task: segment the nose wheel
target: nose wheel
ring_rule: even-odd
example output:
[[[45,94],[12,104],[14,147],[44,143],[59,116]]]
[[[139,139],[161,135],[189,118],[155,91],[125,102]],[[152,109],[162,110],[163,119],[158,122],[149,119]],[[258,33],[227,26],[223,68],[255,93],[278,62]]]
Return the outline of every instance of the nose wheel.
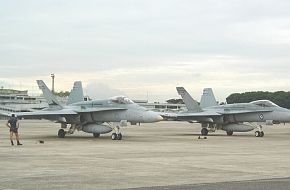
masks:
[[[70,135],[74,133],[77,127],[75,124],[71,124],[70,128],[68,129],[70,130],[64,131],[66,130],[63,130],[67,128],[67,124],[62,124],[61,126],[61,130],[60,128],[58,132],[58,136],[59,138],[63,138],[67,135]]]
[[[120,131],[120,127],[117,125],[114,129],[114,131],[111,136],[112,140],[122,140],[122,135]]]
[[[98,133],[93,133],[93,137],[98,138],[100,137],[100,134]]]
[[[259,130],[255,132],[255,136],[258,137],[264,137],[264,133],[262,129],[262,125],[259,125],[258,129]]]
[[[264,132],[262,131],[256,131],[255,134],[256,137],[264,137]]]
[[[233,135],[233,131],[227,131],[227,136],[232,136]]]
[[[118,133],[112,133],[111,137],[113,141],[114,140],[122,140],[122,134],[121,133],[117,134]]]
[[[58,134],[59,139],[60,138],[64,138],[66,134],[67,133],[63,130],[65,129],[59,129]]]
[[[208,129],[206,128],[202,128],[201,133],[201,135],[206,136],[208,135]]]

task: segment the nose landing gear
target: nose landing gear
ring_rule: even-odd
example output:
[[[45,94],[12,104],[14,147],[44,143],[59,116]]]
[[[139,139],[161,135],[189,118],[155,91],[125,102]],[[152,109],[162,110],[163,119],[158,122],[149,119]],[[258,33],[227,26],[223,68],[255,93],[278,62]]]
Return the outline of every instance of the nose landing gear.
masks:
[[[259,124],[258,131],[255,131],[255,136],[258,137],[264,137],[264,133],[262,129],[262,126],[260,125]]]
[[[233,131],[227,131],[227,136],[232,136],[233,135]]]
[[[201,131],[201,135],[206,136],[207,136],[209,131],[208,130],[207,128],[202,128]]]
[[[112,133],[111,137],[113,141],[114,140],[122,140],[122,134],[121,133],[117,134],[116,133]]]
[[[58,134],[59,139],[60,138],[64,138],[66,133],[64,130],[65,129],[59,129]]]
[[[67,126],[66,124],[62,124],[61,126],[61,130],[60,128],[58,132],[58,137],[60,138],[64,138],[66,134],[67,135],[70,135],[74,133],[76,129],[77,126],[73,124],[71,124],[71,128],[70,126],[69,130],[65,131],[64,129],[68,127]]]
[[[114,131],[111,136],[112,140],[122,140],[122,133],[120,131],[120,127],[117,125],[114,129],[115,133]]]
[[[264,137],[264,132],[262,131],[256,131],[255,134],[256,137]]]

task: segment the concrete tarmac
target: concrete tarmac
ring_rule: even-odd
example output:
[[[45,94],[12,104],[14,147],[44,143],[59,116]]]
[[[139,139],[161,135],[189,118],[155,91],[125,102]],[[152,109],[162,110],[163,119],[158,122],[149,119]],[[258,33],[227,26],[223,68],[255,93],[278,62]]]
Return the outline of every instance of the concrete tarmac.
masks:
[[[153,189],[214,189],[233,189],[242,189],[251,181],[250,189],[260,189],[264,186],[270,187],[280,187],[274,184],[280,185],[281,189],[290,189],[290,125],[277,125],[264,127],[265,137],[261,138],[254,137],[254,131],[245,133],[236,133],[232,136],[227,136],[223,130],[210,134],[207,139],[198,139],[201,127],[197,124],[191,124],[183,122],[163,122],[151,124],[141,124],[141,126],[130,126],[123,128],[123,141],[112,141],[109,134],[103,135],[99,138],[93,138],[91,134],[77,132],[73,135],[60,139],[56,135],[60,125],[45,121],[35,121],[23,120],[20,130],[22,146],[11,146],[9,140],[9,132],[2,120],[0,127],[0,189],[90,189],[126,189],[130,188]],[[44,145],[38,142],[44,140]]]
[[[290,184],[290,178],[277,178],[273,179],[259,180],[244,181],[222,182],[217,183],[199,184],[176,185],[168,186],[142,187],[144,188],[130,188],[130,190],[148,190],[152,189],[157,190],[190,190],[201,190],[199,189],[206,190],[289,190]]]

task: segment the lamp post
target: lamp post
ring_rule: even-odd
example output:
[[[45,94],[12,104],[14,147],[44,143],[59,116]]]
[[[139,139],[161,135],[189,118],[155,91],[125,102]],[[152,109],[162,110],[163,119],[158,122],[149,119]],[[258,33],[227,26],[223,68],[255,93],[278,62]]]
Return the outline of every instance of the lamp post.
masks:
[[[54,84],[55,74],[51,74],[52,82],[52,93],[54,93]]]

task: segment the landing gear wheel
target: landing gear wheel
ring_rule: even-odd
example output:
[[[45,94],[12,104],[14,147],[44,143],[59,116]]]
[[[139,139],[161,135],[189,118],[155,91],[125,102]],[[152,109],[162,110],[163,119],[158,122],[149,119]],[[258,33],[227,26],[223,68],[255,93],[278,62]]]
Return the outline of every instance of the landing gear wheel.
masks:
[[[208,129],[206,128],[202,128],[201,133],[203,136],[207,136],[208,134]]]
[[[260,137],[264,137],[264,132],[262,130],[260,133]]]
[[[98,133],[93,133],[93,135],[95,138],[99,138],[100,136],[100,134]]]
[[[256,131],[255,134],[256,137],[260,137],[261,136],[261,132],[260,131]]]
[[[64,129],[59,129],[58,134],[59,139],[60,138],[64,138],[66,133],[65,133]]]
[[[117,135],[117,140],[122,140],[122,134],[120,133],[118,134]]]
[[[117,134],[116,133],[112,133],[111,137],[113,141],[114,140],[117,140]]]
[[[230,136],[234,135],[233,134],[233,131],[227,131],[227,135]]]

